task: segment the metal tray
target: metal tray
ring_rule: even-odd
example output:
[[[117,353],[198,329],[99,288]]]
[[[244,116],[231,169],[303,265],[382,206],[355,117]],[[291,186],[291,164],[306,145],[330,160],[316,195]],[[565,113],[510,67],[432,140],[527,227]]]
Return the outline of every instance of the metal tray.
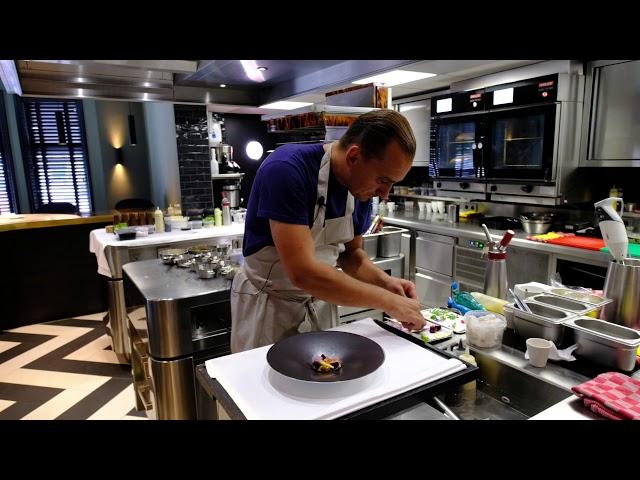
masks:
[[[565,288],[552,288],[544,294],[558,296],[583,303],[594,305],[598,307],[601,307],[612,302],[613,299],[601,297],[587,292]]]
[[[586,303],[556,295],[549,295],[545,293],[541,293],[527,298],[525,301],[529,304],[534,303],[555,309],[570,312],[576,315],[584,315],[598,309],[598,306],[590,303]],[[530,306],[530,308],[535,309]]]
[[[565,322],[565,326],[574,330],[576,341],[578,348],[575,353],[602,365],[632,372],[636,365],[637,350],[640,345],[640,332],[630,328],[589,317],[576,317]]]
[[[530,338],[544,338],[553,342],[557,345],[562,342],[564,335],[564,323],[568,320],[577,316],[576,314],[569,311],[559,309],[546,305],[534,302],[528,298],[524,300],[534,313],[529,313],[521,310],[512,303],[505,305],[505,315],[507,322],[511,321],[514,329],[519,336],[525,339]]]

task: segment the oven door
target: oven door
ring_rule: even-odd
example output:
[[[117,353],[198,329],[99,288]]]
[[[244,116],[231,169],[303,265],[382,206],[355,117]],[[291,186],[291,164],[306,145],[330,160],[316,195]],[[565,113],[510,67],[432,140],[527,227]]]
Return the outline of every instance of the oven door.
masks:
[[[555,179],[555,170],[554,165],[556,129],[558,104],[553,103],[545,105],[510,108],[490,111],[486,117],[487,136],[488,144],[484,154],[484,160],[487,168],[486,175],[490,179],[533,180],[550,181]]]
[[[432,119],[430,150],[431,175],[435,178],[462,178],[473,181],[483,179],[484,171],[482,155],[484,144],[484,115],[480,114],[474,115],[457,115],[445,117],[436,117]]]

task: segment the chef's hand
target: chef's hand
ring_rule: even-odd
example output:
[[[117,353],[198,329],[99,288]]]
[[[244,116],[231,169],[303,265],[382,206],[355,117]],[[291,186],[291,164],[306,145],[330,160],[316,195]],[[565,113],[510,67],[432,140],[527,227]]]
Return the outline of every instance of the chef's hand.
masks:
[[[415,299],[417,298],[415,284],[411,281],[394,277],[389,277],[385,288],[393,293],[410,298]]]
[[[392,307],[386,310],[391,316],[391,317],[401,322],[404,327],[410,330],[422,330],[426,323],[420,311],[420,304],[415,298],[411,298],[398,296],[394,298]]]

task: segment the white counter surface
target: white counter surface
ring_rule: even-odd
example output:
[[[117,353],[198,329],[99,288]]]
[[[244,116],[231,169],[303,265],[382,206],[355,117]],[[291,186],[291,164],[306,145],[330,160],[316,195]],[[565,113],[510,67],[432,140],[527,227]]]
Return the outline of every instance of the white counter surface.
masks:
[[[578,398],[577,396],[573,395],[551,407],[530,418],[529,420],[604,420],[604,418],[593,413],[584,406],[582,399]]]
[[[98,266],[98,273],[111,278],[111,274],[104,250],[107,246],[111,246],[127,248],[169,244],[187,241],[200,240],[222,237],[238,237],[244,235],[244,223],[233,223],[232,225],[209,228],[196,229],[183,231],[182,230],[159,233],[154,233],[150,235],[130,240],[119,240],[117,234],[107,233],[104,228],[97,229],[90,231],[90,241],[89,250],[96,255]]]

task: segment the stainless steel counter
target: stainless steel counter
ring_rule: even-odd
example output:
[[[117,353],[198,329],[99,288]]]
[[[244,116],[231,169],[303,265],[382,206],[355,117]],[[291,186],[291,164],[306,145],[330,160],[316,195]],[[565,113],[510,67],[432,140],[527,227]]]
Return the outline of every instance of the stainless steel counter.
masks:
[[[407,228],[457,237],[463,236],[481,240],[486,238],[478,223],[465,222],[451,223],[446,221],[443,215],[435,214],[427,214],[418,210],[393,212],[384,216],[384,222],[390,225],[401,226]],[[558,254],[564,257],[573,257],[584,260],[590,260],[597,263],[608,264],[610,257],[608,253],[532,241],[526,239],[527,234],[523,231],[517,231],[510,245],[535,251]],[[489,230],[493,238],[498,241],[503,235],[505,231]]]
[[[201,279],[188,268],[180,268],[164,264],[159,260],[149,260],[129,263],[123,266],[123,270],[134,283],[147,302],[172,301],[200,296],[213,294],[217,292],[230,290],[231,279],[221,278]]]

